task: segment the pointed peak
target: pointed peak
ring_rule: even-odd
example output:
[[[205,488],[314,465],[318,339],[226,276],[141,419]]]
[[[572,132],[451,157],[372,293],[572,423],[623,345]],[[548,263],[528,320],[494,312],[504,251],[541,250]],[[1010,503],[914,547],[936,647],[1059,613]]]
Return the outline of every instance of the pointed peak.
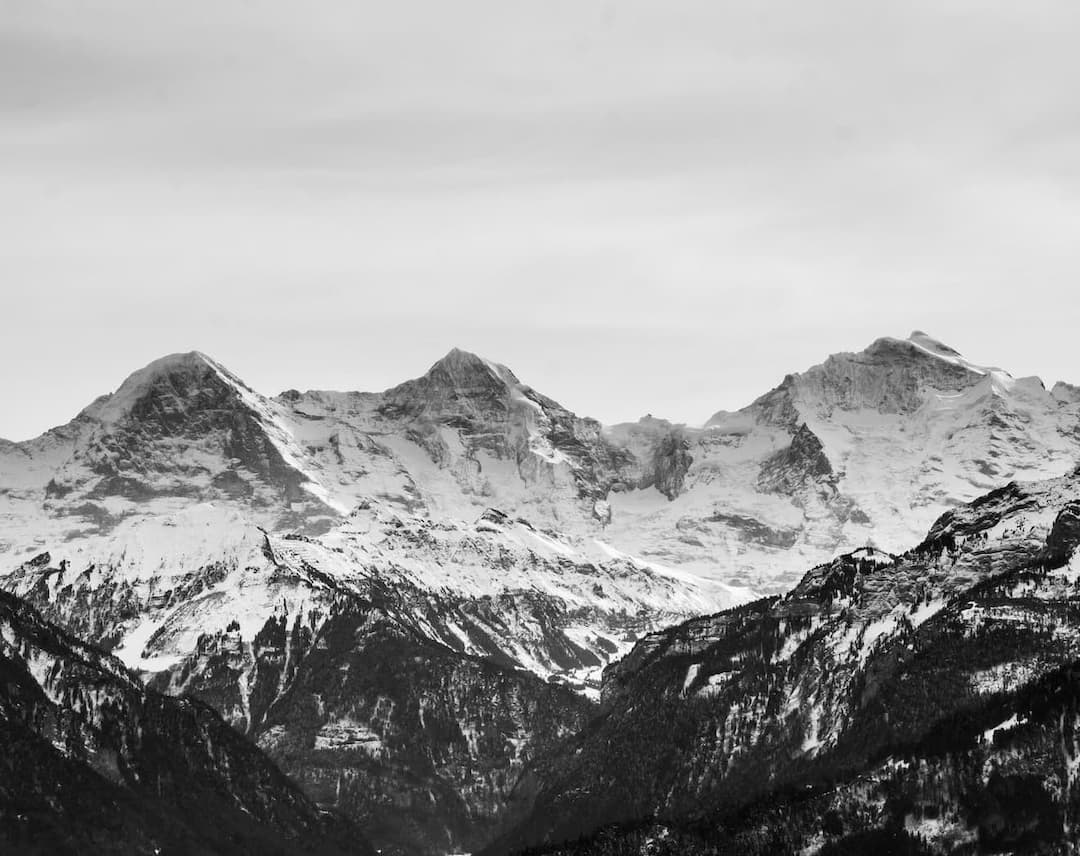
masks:
[[[163,378],[175,376],[200,376],[210,372],[216,373],[231,383],[240,382],[220,364],[202,352],[195,350],[191,351],[171,354],[155,360],[128,376],[117,391],[117,396],[126,389],[141,388]]]
[[[456,383],[467,378],[482,378],[488,376],[502,384],[517,385],[519,382],[511,370],[505,366],[486,359],[472,352],[454,347],[441,359],[433,365],[425,375],[426,379],[448,379]]]
[[[434,364],[433,368],[442,365],[470,365],[483,364],[488,362],[478,355],[474,353],[455,346],[450,349],[443,357]]]
[[[433,368],[440,366],[491,366],[496,364],[491,361],[484,358],[473,352],[462,349],[457,347],[453,347],[439,360],[434,364]]]
[[[444,415],[451,412],[464,412],[470,409],[505,409],[506,403],[526,389],[509,368],[455,347],[434,365],[421,377],[403,383],[383,393],[383,402],[379,408],[380,413],[396,418],[436,412]]]
[[[220,364],[202,352],[194,350],[166,355],[151,362],[127,377],[114,393],[101,397],[84,410],[82,414],[106,422],[113,421],[131,411],[135,403],[150,395],[175,392],[178,386],[182,388],[200,388],[206,385],[249,391],[244,383]]]
[[[154,360],[132,375],[147,372],[158,373],[189,368],[199,368],[213,362],[203,353],[197,350],[169,354]]]

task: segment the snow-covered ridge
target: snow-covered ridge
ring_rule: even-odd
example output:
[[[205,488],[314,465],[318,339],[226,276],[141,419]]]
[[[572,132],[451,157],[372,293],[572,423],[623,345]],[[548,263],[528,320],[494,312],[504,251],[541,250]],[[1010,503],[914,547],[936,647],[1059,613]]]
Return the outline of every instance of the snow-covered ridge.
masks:
[[[380,599],[390,592],[402,600],[394,609],[409,628],[457,651],[514,663],[545,678],[559,676],[593,693],[603,666],[624,651],[643,633],[702,612],[713,612],[754,597],[753,592],[656,568],[631,557],[582,552],[555,534],[491,509],[469,524],[413,516],[376,499],[368,499],[338,527],[318,538],[265,532],[233,511],[204,504],[158,518],[130,520],[111,535],[60,546],[9,574],[2,584],[17,594],[42,600],[37,604],[96,640],[106,639],[129,666],[145,671],[171,670],[196,653],[201,636],[235,630],[241,643],[248,644],[268,620],[281,615],[305,623],[328,615],[339,598]]]
[[[1000,369],[978,366],[966,360],[960,352],[920,330],[914,330],[905,341],[928,354],[951,363],[968,369],[978,374],[985,374],[991,371],[1001,371]]]
[[[190,373],[208,365],[216,368],[216,364],[205,355],[197,351],[167,355],[151,362],[125,379],[115,392],[100,397],[81,412],[80,416],[91,419],[104,425],[113,424],[128,416],[138,401],[162,375],[173,373]]]
[[[994,394],[1002,396],[1006,395],[1015,382],[1014,378],[1007,372],[1000,368],[977,365],[965,359],[959,352],[921,331],[915,330],[906,341],[915,347],[926,353],[979,375],[985,376],[991,379]],[[1043,386],[1040,380],[1038,385]]]
[[[296,439],[277,408],[269,401],[256,393],[225,368],[204,355],[199,354],[224,382],[231,385],[245,405],[258,415],[266,429],[268,438],[286,463],[304,476],[304,488],[322,502],[342,514],[348,513],[348,506],[332,496],[330,492],[310,469],[304,453],[297,445]]]
[[[608,429],[568,411],[524,383],[506,366],[455,348],[421,377],[380,393],[290,391],[272,399],[259,395],[217,362],[198,352],[169,356],[142,369],[67,425],[27,443],[0,445],[0,555],[13,565],[57,543],[103,536],[135,517],[168,515],[200,502],[234,510],[270,532],[326,533],[366,496],[431,520],[470,521],[492,506],[557,533],[577,550],[597,551],[596,542],[659,567],[761,590],[783,591],[802,569],[869,542],[894,551],[918,536],[942,512],[1006,481],[1060,476],[1080,460],[1080,397],[1065,383],[1048,392],[1040,382],[970,362],[949,346],[917,330],[906,339],[884,337],[859,354],[839,354],[795,375],[735,414],[718,414],[701,430],[653,419]]]

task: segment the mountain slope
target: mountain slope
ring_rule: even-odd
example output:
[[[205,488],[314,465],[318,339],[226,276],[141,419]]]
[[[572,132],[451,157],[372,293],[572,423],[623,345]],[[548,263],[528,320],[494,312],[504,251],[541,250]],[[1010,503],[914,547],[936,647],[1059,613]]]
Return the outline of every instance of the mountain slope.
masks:
[[[523,766],[579,726],[590,709],[589,701],[546,680],[596,696],[602,667],[651,629],[749,598],[750,593],[636,560],[595,539],[566,540],[560,533],[479,505],[495,491],[469,491],[467,458],[490,473],[504,465],[513,491],[532,490],[552,509],[572,496],[576,515],[591,515],[595,490],[585,476],[600,429],[520,384],[507,369],[455,351],[421,379],[377,396],[331,395],[321,415],[312,397],[261,398],[211,359],[197,353],[167,358],[141,370],[63,429],[4,451],[5,501],[14,551],[23,558],[3,579],[3,587],[26,597],[56,622],[108,649],[171,693],[194,693],[262,745],[321,802],[347,810],[388,850],[435,852],[482,845],[508,822],[506,798]],[[438,485],[446,483],[451,509],[470,512],[472,523],[434,514]],[[338,680],[354,666],[362,674],[416,675],[412,682]]]
[[[894,552],[917,540],[941,513],[1010,480],[1048,478],[1066,474],[1080,459],[1080,409],[1064,383],[1048,392],[1037,378],[1014,379],[1002,370],[973,365],[949,347],[916,330],[908,339],[882,338],[860,353],[834,355],[803,373],[788,375],[779,386],[740,411],[716,413],[702,429],[678,428],[656,420],[609,429],[609,437],[636,450],[638,458],[677,439],[690,463],[678,467],[678,491],[632,490],[611,493],[612,522],[604,536],[625,551],[669,565],[752,585],[759,591],[784,591],[797,581],[798,570],[870,543]]]
[[[1075,801],[1077,686],[1069,665],[1080,658],[1080,573],[1074,553],[1080,541],[1080,472],[1060,479],[1026,485],[1010,484],[940,518],[920,546],[896,558],[867,549],[813,569],[792,592],[652,634],[605,674],[603,713],[555,758],[534,767],[518,795],[531,812],[527,820],[488,852],[577,837],[608,823],[659,817],[676,830],[698,829],[697,852],[816,852],[851,835],[896,834],[906,826],[936,852],[947,852],[951,842],[1036,841],[1055,853],[1080,818],[1080,804]],[[1001,813],[984,799],[1007,800],[1009,787],[1036,807],[1016,829],[996,819]],[[627,831],[624,844],[661,831],[647,825],[645,833]],[[821,825],[829,810],[841,815],[831,833]],[[806,796],[821,798],[807,809]]]
[[[260,751],[232,731],[209,707],[188,699],[174,699],[146,689],[121,663],[43,621],[33,609],[12,595],[0,591],[0,728],[6,750],[0,762],[0,843],[5,852],[32,853],[86,852],[109,853],[373,853],[352,825],[318,811]]]
[[[438,853],[482,845],[508,821],[506,799],[524,765],[579,727],[592,710],[580,693],[597,694],[601,669],[651,629],[746,597],[718,583],[689,579],[621,557],[586,558],[553,534],[490,510],[471,526],[415,517],[370,499],[337,528],[318,538],[262,532],[234,514],[220,532],[221,511],[203,504],[171,516],[127,522],[110,535],[40,555],[4,578],[3,585],[30,599],[51,618],[114,651],[165,691],[201,697],[261,745],[321,803],[347,810],[385,850]]]
[[[123,523],[111,536],[80,541],[37,556],[2,578],[3,586],[25,597],[68,628],[115,651],[132,666],[150,672],[168,668],[197,648],[199,634],[218,631],[235,621],[243,639],[249,642],[266,621],[281,611],[304,617],[335,597],[369,597],[373,591],[393,591],[397,619],[428,639],[458,651],[598,690],[599,670],[641,634],[674,621],[748,599],[750,592],[643,563],[598,543],[590,555],[576,550],[556,534],[489,509],[472,525],[413,516],[375,500],[367,500],[339,526],[319,538],[262,531],[238,514],[206,503],[175,514]]]
[[[455,348],[421,377],[380,393],[288,392],[276,399],[289,409],[301,436],[327,471],[345,472],[339,482],[412,511],[425,510],[435,516],[467,518],[492,505],[545,524],[580,531],[595,529],[595,502],[604,498],[630,457],[604,439],[599,423],[577,416],[521,382],[508,368]]]
[[[209,357],[194,352],[164,357],[128,377],[115,393],[97,399],[69,423],[28,442],[0,446],[0,517],[4,524],[0,549],[19,558],[37,547],[109,532],[129,518],[176,511],[192,503],[215,500],[243,508],[266,526],[300,527],[306,531],[324,530],[343,510],[305,469],[304,455],[274,406]]]

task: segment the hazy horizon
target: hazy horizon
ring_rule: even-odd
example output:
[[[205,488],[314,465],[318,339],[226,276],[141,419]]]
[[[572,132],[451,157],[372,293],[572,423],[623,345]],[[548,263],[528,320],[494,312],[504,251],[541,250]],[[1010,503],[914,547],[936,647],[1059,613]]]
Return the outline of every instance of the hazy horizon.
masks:
[[[1080,277],[1080,119],[1073,82],[1080,78],[1080,6],[1066,2],[956,2],[773,4],[576,0],[300,4],[294,0],[177,4],[151,0],[0,0],[0,361],[0,437],[24,440],[68,419],[135,369],[168,352],[202,349],[267,395],[292,387],[380,390],[419,374],[454,345],[508,364],[525,381],[577,412],[610,424],[652,414],[690,424],[739,406],[835,351],[859,351],[877,337],[923,329],[978,362],[1045,379],[1075,381],[1076,284]]]

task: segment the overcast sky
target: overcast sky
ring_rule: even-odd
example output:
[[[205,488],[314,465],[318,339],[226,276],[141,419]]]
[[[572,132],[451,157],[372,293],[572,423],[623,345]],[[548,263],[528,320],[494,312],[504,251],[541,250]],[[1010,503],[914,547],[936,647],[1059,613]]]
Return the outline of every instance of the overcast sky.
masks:
[[[999,364],[1016,374],[1080,382],[1080,2],[958,2],[591,0],[316,0],[0,0],[0,436],[21,440],[64,421],[143,363],[174,350],[205,350],[266,394],[289,388],[381,389],[422,372],[453,345],[508,363],[523,380],[578,412],[612,422],[653,414],[699,423],[719,408],[734,409],[826,355],[921,327],[979,362]]]

